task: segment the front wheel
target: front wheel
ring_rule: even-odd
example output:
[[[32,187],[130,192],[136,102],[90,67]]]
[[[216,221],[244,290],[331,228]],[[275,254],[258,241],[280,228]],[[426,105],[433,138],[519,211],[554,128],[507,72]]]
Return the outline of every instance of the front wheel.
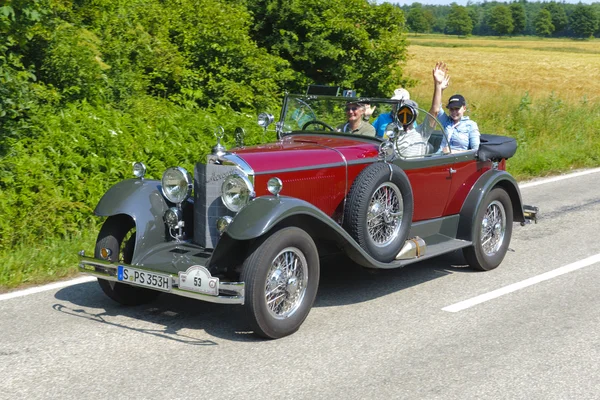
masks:
[[[110,254],[110,260],[114,263],[123,263],[130,264],[133,256],[136,236],[135,225],[132,219],[126,216],[117,216],[109,217],[103,225],[99,233],[95,249],[95,257],[100,259],[101,249],[107,249]],[[154,300],[161,292],[98,278],[98,282],[103,292],[111,299],[123,305],[139,305],[148,303]]]
[[[513,213],[512,204],[509,196],[506,191],[500,188],[494,188],[486,197],[484,203],[480,208],[477,214],[473,231],[473,246],[463,249],[463,253],[470,266],[477,270],[486,271],[494,269],[501,263],[507,252],[511,237],[513,224]]]
[[[250,324],[257,335],[272,339],[281,338],[297,331],[310,312],[318,289],[320,269],[318,253],[315,243],[304,230],[294,227],[289,227],[280,230],[256,244],[244,262],[241,279],[245,283],[246,293],[245,307]]]

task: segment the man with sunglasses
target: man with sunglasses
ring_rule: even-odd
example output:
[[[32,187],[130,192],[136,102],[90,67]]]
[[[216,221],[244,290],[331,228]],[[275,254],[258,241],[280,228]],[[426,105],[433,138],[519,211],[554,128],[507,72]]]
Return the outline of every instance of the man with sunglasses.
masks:
[[[346,105],[345,110],[347,118],[347,122],[338,126],[336,130],[342,132],[375,137],[375,131],[374,127],[363,119],[365,111],[365,105],[358,102],[348,102]]]
[[[448,113],[447,115],[441,107],[443,90],[448,87],[450,78],[446,64],[442,62],[438,62],[433,70],[434,88],[434,92],[430,114],[437,116],[438,119],[446,132],[447,136],[443,138],[440,148],[443,153],[447,153],[457,151],[478,150],[480,142],[480,133],[477,123],[471,120],[468,116],[464,116],[466,109],[466,102],[463,96],[459,94],[451,96],[447,105]]]

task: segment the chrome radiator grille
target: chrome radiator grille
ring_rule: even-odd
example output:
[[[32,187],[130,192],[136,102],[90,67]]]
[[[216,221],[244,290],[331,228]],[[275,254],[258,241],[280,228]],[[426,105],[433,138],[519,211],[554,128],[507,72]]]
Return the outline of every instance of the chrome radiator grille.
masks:
[[[216,226],[217,218],[227,215],[234,216],[235,214],[224,206],[221,200],[221,186],[225,178],[237,170],[237,167],[229,165],[226,166],[214,164],[207,164],[197,163],[194,170],[194,242],[206,248],[215,248],[220,236]]]

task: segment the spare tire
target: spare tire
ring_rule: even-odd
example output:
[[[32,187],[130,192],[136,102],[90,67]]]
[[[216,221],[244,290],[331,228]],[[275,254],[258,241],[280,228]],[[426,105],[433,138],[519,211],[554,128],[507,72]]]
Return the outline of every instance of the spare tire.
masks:
[[[413,213],[413,196],[411,187],[407,176],[402,169],[395,165],[381,162],[370,165],[364,169],[355,180],[349,192],[345,209],[343,225],[347,232],[355,239],[357,243],[375,259],[382,262],[391,262],[400,251],[409,234]]]

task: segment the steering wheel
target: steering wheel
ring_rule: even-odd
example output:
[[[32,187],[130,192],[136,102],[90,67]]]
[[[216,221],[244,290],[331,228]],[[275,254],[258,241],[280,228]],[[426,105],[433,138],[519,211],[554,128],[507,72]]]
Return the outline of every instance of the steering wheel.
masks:
[[[306,130],[308,126],[313,125],[319,125],[331,131],[335,131],[333,130],[335,129],[326,123],[318,120],[313,120],[306,123],[302,126],[302,130]]]

